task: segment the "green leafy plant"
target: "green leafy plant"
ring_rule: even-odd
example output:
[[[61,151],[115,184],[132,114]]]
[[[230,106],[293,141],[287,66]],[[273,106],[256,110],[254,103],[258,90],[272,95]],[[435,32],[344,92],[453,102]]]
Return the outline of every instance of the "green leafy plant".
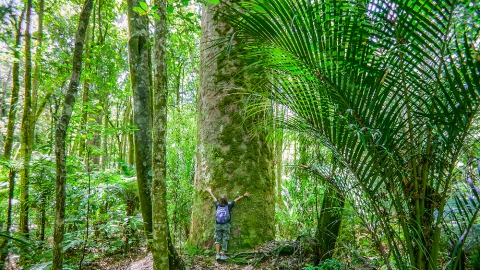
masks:
[[[479,232],[475,230],[475,225],[478,225],[477,218],[480,212],[480,190],[478,183],[480,172],[480,160],[477,160],[478,166],[475,174],[466,169],[464,173],[465,181],[457,183],[453,196],[453,200],[447,203],[448,209],[445,214],[445,221],[443,224],[444,231],[448,238],[450,255],[450,260],[448,264],[448,269],[463,269],[467,266],[466,256],[470,251],[474,252],[480,247],[480,243],[478,237]],[[466,168],[471,167],[466,165]],[[470,161],[470,164],[474,162]]]
[[[158,9],[158,7],[156,6],[149,7],[147,3],[142,1],[140,1],[139,4],[139,6],[133,7],[133,11],[137,12],[139,15],[144,16],[151,16],[156,19],[159,20],[160,18],[156,12]]]
[[[225,15],[240,29],[235,35],[234,53],[251,61],[251,68],[264,71],[266,75],[247,83],[248,87],[259,85],[251,91],[263,108],[268,100],[285,107],[288,117],[281,122],[283,127],[303,133],[329,148],[335,158],[342,166],[334,173],[340,177],[330,180],[342,191],[361,217],[371,234],[374,245],[388,268],[391,261],[397,268],[436,269],[439,261],[441,225],[445,206],[455,175],[455,166],[465,146],[465,140],[480,104],[480,72],[475,43],[477,30],[472,23],[480,17],[474,7],[466,2],[370,1],[326,1],[259,0],[241,2],[234,16]],[[332,173],[327,167],[318,167],[316,171],[327,179]]]
[[[342,265],[342,263],[335,259],[329,259],[322,262],[316,266],[310,265],[308,264],[307,263],[305,268],[302,269],[306,270],[336,270],[345,269],[345,266]]]

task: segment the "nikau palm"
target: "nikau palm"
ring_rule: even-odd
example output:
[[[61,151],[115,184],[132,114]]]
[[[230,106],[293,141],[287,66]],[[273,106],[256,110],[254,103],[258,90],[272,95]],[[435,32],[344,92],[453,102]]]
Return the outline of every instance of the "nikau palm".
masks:
[[[236,46],[245,58],[252,59],[254,68],[262,67],[268,75],[254,92],[289,108],[291,116],[283,123],[288,127],[311,135],[330,148],[343,169],[338,171],[348,180],[337,184],[355,204],[364,220],[373,216],[369,229],[376,235],[377,247],[387,266],[393,256],[397,269],[437,269],[441,229],[446,200],[453,183],[457,160],[465,144],[465,137],[478,110],[480,89],[480,70],[477,32],[472,23],[479,20],[474,6],[466,2],[432,1],[393,1],[281,0],[254,0],[242,2],[237,8],[240,18],[235,22],[241,31],[235,34]],[[318,167],[317,172],[328,176],[330,172]]]

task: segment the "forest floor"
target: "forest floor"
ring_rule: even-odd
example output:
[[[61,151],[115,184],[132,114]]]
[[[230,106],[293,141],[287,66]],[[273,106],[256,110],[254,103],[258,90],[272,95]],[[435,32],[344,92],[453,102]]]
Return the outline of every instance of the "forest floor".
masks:
[[[312,251],[308,249],[309,245],[305,245],[299,241],[287,242],[280,242],[275,241],[269,242],[254,250],[244,252],[227,254],[227,261],[216,262],[214,251],[190,255],[187,254],[181,255],[186,265],[186,269],[193,270],[215,269],[222,270],[232,270],[236,269],[240,270],[263,269],[286,269],[290,270],[303,269],[307,263],[312,263],[313,255]],[[119,259],[114,259],[108,258],[104,260],[98,261],[88,267],[88,269],[119,270],[151,270],[153,262],[151,253],[148,254],[144,253],[129,258]]]

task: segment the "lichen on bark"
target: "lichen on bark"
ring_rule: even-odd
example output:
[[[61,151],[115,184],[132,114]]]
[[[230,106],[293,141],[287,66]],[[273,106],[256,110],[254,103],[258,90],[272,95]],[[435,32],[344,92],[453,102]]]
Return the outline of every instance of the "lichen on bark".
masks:
[[[246,97],[237,93],[238,88],[242,90],[244,78],[251,74],[239,72],[246,64],[243,60],[232,56],[227,58],[218,57],[227,47],[228,43],[216,42],[220,39],[229,40],[235,30],[218,14],[227,12],[230,3],[222,2],[221,4],[204,7],[202,17],[202,28],[200,86],[198,98],[198,124],[197,163],[195,179],[196,192],[194,201],[190,239],[192,245],[210,248],[213,244],[213,229],[215,209],[205,188],[210,185],[217,196],[224,193],[232,200],[246,192],[251,194],[250,198],[238,202],[232,212],[232,227],[228,250],[240,250],[254,247],[274,238],[274,184],[272,148],[262,132],[254,132],[248,127],[250,123],[241,116]]]

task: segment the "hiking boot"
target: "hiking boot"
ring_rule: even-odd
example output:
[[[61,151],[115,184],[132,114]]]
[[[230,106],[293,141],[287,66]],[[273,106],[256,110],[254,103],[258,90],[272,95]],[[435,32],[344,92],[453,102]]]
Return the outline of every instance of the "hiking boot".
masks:
[[[221,255],[220,254],[216,254],[216,261],[222,260],[221,259]]]
[[[220,258],[221,260],[226,261],[227,260],[227,256],[224,254],[222,254]]]

